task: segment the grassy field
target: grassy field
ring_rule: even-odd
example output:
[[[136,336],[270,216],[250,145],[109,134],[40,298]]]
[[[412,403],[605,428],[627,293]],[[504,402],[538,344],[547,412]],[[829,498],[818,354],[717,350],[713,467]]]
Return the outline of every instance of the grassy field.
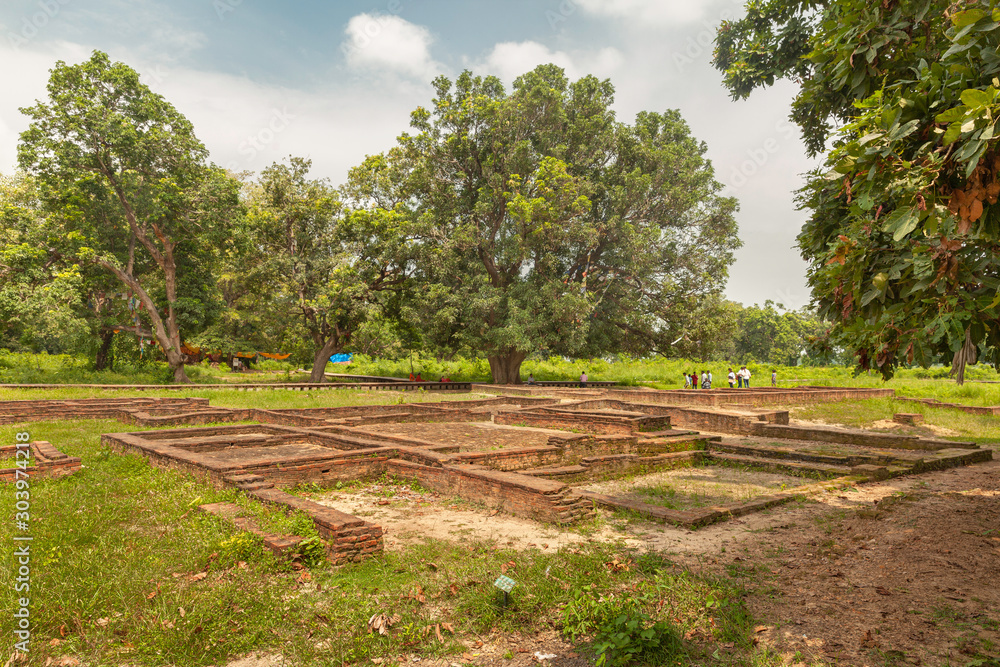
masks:
[[[855,375],[850,367],[778,366],[741,360],[709,362],[681,359],[592,359],[570,360],[553,356],[548,359],[528,359],[521,366],[521,376],[526,379],[530,373],[538,380],[568,381],[577,379],[584,370],[592,381],[612,381],[627,385],[660,388],[679,388],[684,386],[683,374],[711,369],[716,387],[725,386],[728,368],[738,369],[745,362],[752,373],[754,386],[770,385],[771,370],[777,371],[779,386],[795,386],[801,384],[848,386],[884,386],[878,374]],[[66,355],[16,354],[0,350],[0,384],[167,384],[170,376],[164,363],[154,362],[137,370],[118,372],[94,372],[91,359]],[[445,375],[456,381],[487,382],[491,379],[488,360],[459,358],[449,361],[420,357],[396,360],[373,359],[358,354],[351,364],[329,364],[326,371],[332,373],[385,376],[406,378],[411,371],[420,372],[425,380],[435,380]],[[224,366],[215,368],[203,363],[185,367],[190,378],[196,384],[241,383],[306,382],[309,376],[293,363],[265,360],[251,372],[234,373]],[[989,394],[1000,404],[1000,374],[990,367],[978,365],[967,368],[966,377],[973,382],[960,389],[948,380],[948,369],[944,367],[901,369],[887,385],[894,388],[952,386],[941,398],[954,392],[957,397],[979,395],[970,388],[982,386],[978,382],[997,383]]]

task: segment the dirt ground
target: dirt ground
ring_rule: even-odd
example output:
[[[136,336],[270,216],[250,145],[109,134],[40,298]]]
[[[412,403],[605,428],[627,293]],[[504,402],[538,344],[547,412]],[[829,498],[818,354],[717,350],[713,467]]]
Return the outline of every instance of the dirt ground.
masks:
[[[769,625],[757,636],[787,657],[790,663],[821,660],[835,665],[984,665],[972,656],[1000,657],[1000,492],[1000,462],[995,462],[862,486],[855,492],[832,495],[818,503],[773,512],[769,526],[760,526],[755,533],[732,537],[735,548],[714,555],[689,553],[684,557],[693,567],[731,565],[757,569],[760,584],[750,602],[752,611]]]
[[[753,593],[748,599],[751,610],[762,624],[756,637],[795,665],[950,665],[970,667],[1000,663],[982,662],[982,656],[1000,656],[1000,461],[864,485],[692,531],[654,523],[621,519],[609,514],[585,529],[559,529],[395,485],[369,486],[360,492],[328,494],[318,500],[386,526],[386,549],[397,549],[428,536],[453,540],[489,539],[504,547],[554,549],[585,541],[616,541],[638,550],[658,550],[696,571],[718,572],[742,570]],[[586,664],[555,634],[543,637],[489,637],[476,652],[474,664],[532,664],[535,652],[556,654],[550,665]],[[423,659],[423,665],[451,665]]]
[[[801,486],[810,482],[803,477],[723,466],[703,466],[677,469],[643,475],[577,485],[594,492],[681,510],[748,501],[753,498],[774,493],[780,490]]]
[[[539,428],[506,426],[485,422],[432,423],[408,423],[367,424],[363,430],[375,433],[385,433],[409,436],[437,444],[452,445],[460,445],[460,451],[484,451],[502,449],[506,447],[527,447],[547,444],[550,435],[565,435],[564,431]]]

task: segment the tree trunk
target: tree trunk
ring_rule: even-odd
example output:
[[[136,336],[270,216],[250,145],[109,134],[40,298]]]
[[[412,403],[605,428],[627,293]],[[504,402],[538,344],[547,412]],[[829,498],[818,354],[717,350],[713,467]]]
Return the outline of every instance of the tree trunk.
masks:
[[[111,348],[115,334],[113,330],[109,329],[101,332],[101,344],[96,354],[95,363],[95,371],[113,370],[113,359],[111,355]]]
[[[973,343],[971,337],[971,327],[965,332],[965,340],[963,346],[955,353],[950,371],[950,375],[956,379],[956,383],[960,386],[964,384],[965,370],[967,364],[973,364],[977,363],[977,347]]]
[[[325,369],[330,358],[334,354],[338,353],[344,347],[338,342],[340,337],[335,334],[329,338],[319,350],[315,354],[310,376],[310,383],[323,383],[325,380]]]
[[[184,367],[183,361],[179,361],[175,366],[172,362],[170,367],[173,371],[175,383],[191,383],[190,379],[187,376]]]
[[[492,355],[488,357],[494,384],[521,384],[520,369],[522,363],[526,356],[526,353],[508,349],[501,355]]]

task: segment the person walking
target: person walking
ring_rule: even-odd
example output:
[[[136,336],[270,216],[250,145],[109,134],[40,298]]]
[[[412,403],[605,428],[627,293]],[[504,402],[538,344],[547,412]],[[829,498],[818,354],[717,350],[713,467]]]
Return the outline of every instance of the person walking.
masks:
[[[776,369],[772,369],[771,380],[771,386],[776,388],[777,384],[777,376]]]
[[[749,369],[744,365],[744,387],[749,389],[750,385],[751,373]]]
[[[688,390],[691,386],[691,379],[690,375],[685,372],[683,372],[684,380],[684,388]]]
[[[734,388],[736,380],[736,376],[731,366],[728,370],[728,374],[727,378],[729,386],[729,388]]]
[[[738,383],[738,388],[743,388],[743,381],[744,377],[743,373],[745,366],[741,366],[739,370],[738,370],[736,374]]]

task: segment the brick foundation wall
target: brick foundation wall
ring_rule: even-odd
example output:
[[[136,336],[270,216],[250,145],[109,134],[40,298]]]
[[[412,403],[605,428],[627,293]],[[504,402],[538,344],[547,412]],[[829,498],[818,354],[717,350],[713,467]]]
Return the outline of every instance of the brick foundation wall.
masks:
[[[0,425],[40,421],[82,419],[117,419],[123,410],[149,411],[159,409],[165,410],[172,409],[192,412],[208,408],[208,399],[200,398],[111,398],[103,399],[43,400],[0,401]]]
[[[640,456],[636,454],[628,454],[610,455],[584,458],[581,462],[588,470],[588,477],[603,474],[611,474],[618,475],[650,471],[666,470],[677,467],[689,466],[700,461],[703,453],[699,451],[687,451],[683,452],[668,453],[651,456]]]
[[[265,503],[273,504],[288,510],[298,510],[306,513],[311,517],[319,533],[327,542],[327,555],[333,565],[341,565],[353,562],[358,562],[381,553],[384,549],[383,532],[381,527],[354,516],[275,489],[261,489],[250,492],[250,495]]]
[[[564,460],[564,451],[561,447],[547,446],[535,446],[513,449],[506,451],[501,450],[482,452],[468,452],[451,454],[450,458],[453,463],[464,463],[477,464],[496,470],[511,471],[556,464]]]
[[[570,487],[560,483],[507,472],[490,470],[471,465],[431,467],[397,459],[388,462],[388,471],[393,475],[417,481],[422,485],[443,494],[455,495],[468,500],[485,503],[489,507],[542,522],[565,524],[573,523],[591,515],[591,506],[571,492]]]
[[[607,390],[607,397],[631,402],[714,407],[728,404],[754,406],[797,405],[824,402],[856,400],[891,397],[895,394],[893,389],[822,387],[803,386],[794,389],[763,387],[740,389],[719,388],[708,390],[670,390],[657,392],[617,389]]]
[[[304,483],[314,483],[320,486],[333,486],[338,482],[374,479],[385,473],[388,459],[397,455],[396,449],[386,448],[378,452],[366,452],[359,454],[348,454],[332,459],[328,458],[312,462],[299,462],[287,465],[277,464],[246,466],[227,470],[225,474],[258,474],[263,476],[277,488],[291,488]]]
[[[23,469],[18,467],[0,469],[0,483],[6,483],[15,482],[19,477],[18,471],[22,472],[20,478],[23,479],[26,473],[30,480],[64,477],[81,469],[82,465],[81,459],[77,457],[69,457],[56,449],[46,441],[34,441],[29,444],[33,464]],[[7,458],[15,458],[17,449],[14,445],[0,447],[0,457]]]
[[[956,409],[969,414],[994,416],[1000,414],[1000,406],[972,406],[953,403],[948,403],[942,402],[936,399],[923,399],[904,397],[896,397],[896,400],[909,402],[920,403],[932,407],[937,408]]]
[[[975,449],[979,446],[970,442],[955,442],[908,435],[868,432],[817,426],[804,427],[773,424],[755,423],[752,435],[764,437],[827,442],[880,448],[894,448],[920,450],[935,450],[953,448],[962,448]]]
[[[618,435],[630,435],[638,431],[650,431],[663,430],[670,427],[670,418],[665,416],[641,417],[637,418],[534,411],[501,412],[493,416],[493,423],[505,425],[522,425],[555,429],[578,430],[591,433]]]

